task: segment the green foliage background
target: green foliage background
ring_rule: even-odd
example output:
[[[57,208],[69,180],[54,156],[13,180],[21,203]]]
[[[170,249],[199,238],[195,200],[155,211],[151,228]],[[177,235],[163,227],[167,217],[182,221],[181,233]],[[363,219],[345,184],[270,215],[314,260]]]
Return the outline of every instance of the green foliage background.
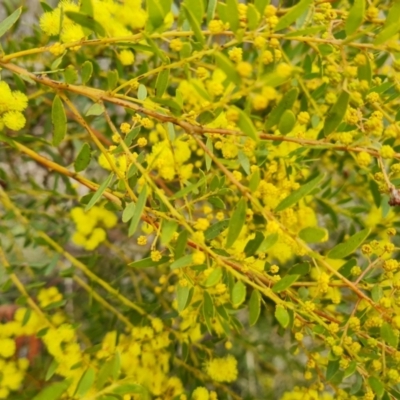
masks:
[[[400,84],[399,1],[332,1],[306,0],[287,2],[216,0],[124,0],[63,0],[59,3],[2,1],[4,17],[0,23],[0,243],[0,399],[200,399],[400,399],[399,304],[398,220],[400,160]]]

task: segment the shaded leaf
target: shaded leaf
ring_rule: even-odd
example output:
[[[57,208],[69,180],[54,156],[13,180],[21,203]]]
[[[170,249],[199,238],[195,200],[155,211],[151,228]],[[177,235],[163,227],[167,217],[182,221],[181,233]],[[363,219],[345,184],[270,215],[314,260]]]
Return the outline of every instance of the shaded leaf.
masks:
[[[143,187],[139,195],[136,207],[135,213],[131,221],[129,228],[128,237],[132,236],[135,232],[139,223],[142,214],[145,208],[147,197],[147,186],[143,186]]]
[[[181,5],[184,10],[187,18],[194,33],[196,38],[201,45],[205,45],[205,39],[199,23],[196,19],[191,10],[186,7],[186,5]]]
[[[269,130],[271,128],[275,125],[278,124],[281,117],[285,110],[290,109],[294,104],[298,96],[299,92],[298,88],[292,88],[283,96],[281,100],[278,104],[269,114],[265,123],[265,130]]]
[[[162,97],[168,85],[169,75],[170,72],[168,68],[163,70],[158,74],[156,82],[156,89],[155,87],[157,97]]]
[[[103,37],[107,35],[102,25],[92,17],[92,16],[77,12],[71,11],[66,11],[65,13],[68,18],[69,18],[76,23],[84,28],[90,29],[90,30]]]
[[[284,135],[290,133],[293,129],[296,123],[296,118],[294,114],[291,110],[285,110],[282,115],[279,122],[278,128],[280,132]]]
[[[92,75],[93,71],[93,63],[87,60],[82,64],[81,73],[81,75],[82,83],[85,84],[88,82]]]
[[[212,240],[225,230],[229,225],[230,220],[228,219],[224,219],[226,220],[219,221],[207,228],[205,232],[204,231],[204,236],[206,240]]]
[[[58,146],[63,140],[66,134],[67,130],[67,122],[66,115],[63,103],[59,96],[57,94],[53,100],[52,107],[52,113],[53,135],[53,145]]]
[[[190,296],[190,290],[189,286],[184,286],[178,285],[177,290],[177,300],[178,312],[183,312],[188,305]]]
[[[225,247],[227,248],[231,247],[236,240],[239,236],[242,229],[244,225],[246,217],[246,200],[242,197],[239,201],[232,214],[229,224],[228,230]]]
[[[79,172],[84,170],[89,165],[91,158],[91,151],[90,147],[88,143],[84,143],[79,152],[74,162],[74,168],[76,172]]]
[[[324,134],[327,135],[335,131],[342,121],[345,115],[348,105],[350,97],[349,93],[343,90],[339,96],[336,103],[332,107],[329,112],[325,120],[324,127]]]
[[[251,326],[255,325],[259,318],[261,310],[261,295],[259,291],[257,290],[253,290],[253,291],[250,298],[248,306],[249,306],[249,322],[250,326]]]

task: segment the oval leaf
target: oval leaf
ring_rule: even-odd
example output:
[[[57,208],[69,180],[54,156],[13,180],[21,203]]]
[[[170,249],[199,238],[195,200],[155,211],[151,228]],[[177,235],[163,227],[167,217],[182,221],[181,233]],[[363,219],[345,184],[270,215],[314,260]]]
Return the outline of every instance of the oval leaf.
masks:
[[[278,127],[279,131],[284,135],[290,133],[293,129],[296,123],[296,118],[294,114],[291,110],[285,110],[280,119]]]
[[[53,146],[57,146],[61,143],[65,136],[67,131],[67,122],[66,115],[63,103],[58,95],[53,99],[52,109],[52,113],[53,135]]]
[[[147,188],[148,187],[144,186],[141,191],[139,195],[136,207],[135,213],[131,221],[129,228],[128,237],[132,236],[135,232],[139,223],[140,219],[145,207],[147,198]]]
[[[355,234],[348,239],[345,243],[341,243],[337,245],[328,253],[327,257],[333,259],[340,259],[344,258],[352,253],[363,243],[370,233],[370,229],[368,228]]]
[[[167,68],[159,73],[156,82],[156,89],[155,87],[157,97],[162,97],[168,85],[169,75],[169,69]]]
[[[298,88],[293,88],[287,92],[283,97],[276,107],[270,112],[267,119],[265,123],[265,130],[269,130],[271,128],[279,122],[281,117],[285,110],[290,109],[294,104],[298,96],[299,92]]]
[[[246,200],[243,198],[241,198],[232,214],[229,225],[226,242],[226,248],[230,248],[239,236],[245,222],[246,216]]]
[[[79,172],[84,170],[89,165],[91,158],[91,152],[90,147],[88,143],[84,143],[77,156],[74,162],[74,168],[76,172]]]
[[[342,91],[336,103],[332,107],[328,114],[324,124],[324,135],[328,135],[336,130],[336,129],[340,124],[344,117],[347,109],[350,97],[349,93],[345,91]]]
[[[261,295],[259,291],[255,290],[253,290],[253,291],[250,298],[248,306],[249,306],[249,322],[250,326],[251,326],[255,325],[259,318],[261,310]]]
[[[272,289],[273,292],[278,293],[287,289],[288,288],[299,279],[300,275],[286,275],[286,276],[282,278],[282,279],[275,283]]]
[[[278,212],[292,206],[298,202],[304,197],[310,193],[314,188],[316,188],[321,181],[325,177],[322,173],[312,180],[308,182],[292,193],[287,197],[281,201],[275,209],[275,212]]]
[[[290,322],[290,317],[288,311],[283,306],[279,305],[276,308],[275,312],[275,316],[280,325],[284,328],[287,328]]]
[[[303,240],[308,243],[317,243],[322,241],[327,235],[327,230],[322,228],[316,227],[309,227],[302,229],[299,233],[299,237]]]
[[[93,384],[95,380],[95,371],[94,369],[90,367],[83,374],[77,386],[76,393],[75,391],[75,396],[79,398],[83,397],[89,391]]]
[[[222,276],[222,268],[220,267],[216,267],[207,278],[205,283],[204,286],[206,287],[210,287],[214,286],[221,280]]]
[[[61,382],[55,383],[45,388],[37,395],[32,399],[34,400],[58,400],[68,388],[70,383],[68,381],[65,381]]]
[[[246,295],[246,286],[241,281],[237,281],[239,282],[236,282],[232,289],[231,296],[232,303],[234,306],[238,306],[244,302]]]
[[[21,14],[22,8],[23,7],[19,7],[19,8],[6,18],[0,23],[0,37],[2,37],[15,23],[19,18]]]

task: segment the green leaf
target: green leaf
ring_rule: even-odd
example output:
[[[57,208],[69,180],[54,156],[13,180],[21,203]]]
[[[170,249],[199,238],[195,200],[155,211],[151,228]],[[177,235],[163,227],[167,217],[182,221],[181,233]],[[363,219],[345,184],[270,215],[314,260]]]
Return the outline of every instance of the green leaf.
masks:
[[[135,213],[131,221],[129,228],[128,236],[131,237],[135,232],[139,223],[142,214],[145,208],[147,197],[147,186],[143,186],[143,187],[139,195],[136,207]]]
[[[353,375],[357,368],[357,363],[354,359],[353,361],[351,361],[349,365],[344,372],[344,377],[348,377],[352,375]]]
[[[281,305],[277,305],[276,308],[275,312],[275,316],[280,325],[284,328],[286,328],[289,326],[290,320],[290,316],[287,310]]]
[[[389,323],[385,322],[384,322],[381,327],[381,336],[384,341],[389,345],[397,349],[398,344],[399,340],[398,336],[394,333],[393,329]]]
[[[207,228],[205,232],[204,231],[204,236],[207,241],[211,240],[215,238],[220,234],[227,228],[228,228],[230,221],[229,219],[224,219],[226,220],[219,221]]]
[[[112,393],[123,396],[123,395],[128,394],[142,394],[142,395],[146,393],[146,389],[142,386],[138,384],[134,383],[124,383],[126,384],[121,384],[121,385],[112,390]]]
[[[57,369],[59,365],[56,361],[57,360],[53,359],[46,373],[45,380],[46,381],[50,380],[54,374]]]
[[[214,19],[215,12],[217,4],[217,0],[208,0],[207,15],[207,24],[213,19]]]
[[[365,64],[363,65],[359,65],[357,69],[357,76],[359,80],[366,80],[370,85],[372,78],[372,70],[370,61],[368,56],[366,54],[365,59]]]
[[[273,285],[272,290],[273,292],[278,293],[279,293],[287,289],[294,283],[299,279],[300,275],[287,275]]]
[[[64,381],[62,382],[58,382],[46,387],[37,395],[32,399],[35,400],[56,400],[60,399],[63,394],[67,389],[69,387],[70,383],[69,381]]]
[[[195,189],[196,189],[202,185],[203,185],[206,179],[204,177],[195,183],[191,184],[175,193],[171,198],[173,200],[180,198],[190,193],[195,191]]]
[[[255,233],[255,237],[247,243],[244,250],[246,257],[249,257],[255,254],[261,245],[264,240],[264,236],[261,232],[257,231]]]
[[[237,281],[233,287],[231,293],[231,299],[232,303],[234,306],[238,306],[244,302],[246,295],[246,286],[241,281]]]
[[[338,371],[340,367],[339,360],[330,360],[328,363],[326,373],[326,377],[327,381],[330,381]]]
[[[291,110],[285,110],[282,115],[279,122],[278,128],[281,133],[281,134],[285,135],[291,132],[293,129],[296,123],[296,118],[294,114]]]
[[[239,112],[239,120],[238,124],[240,129],[249,137],[258,143],[259,139],[259,138],[257,134],[257,131],[251,119],[247,114],[246,112],[238,108],[235,109]]]
[[[178,312],[180,312],[184,311],[187,306],[188,306],[190,297],[190,290],[191,290],[189,286],[184,286],[178,285],[177,290],[177,302]]]
[[[80,398],[84,397],[87,392],[89,391],[93,384],[95,380],[95,370],[91,367],[89,367],[83,374],[77,386],[77,388],[75,394],[76,397]]]
[[[337,102],[333,105],[328,114],[325,120],[324,127],[324,132],[325,136],[326,136],[335,131],[340,124],[344,117],[347,109],[350,97],[349,93],[343,90],[338,98]]]
[[[213,54],[217,65],[225,74],[226,75],[228,80],[237,85],[241,84],[240,83],[240,77],[233,64],[225,55],[219,52],[217,52]]]
[[[307,243],[318,243],[322,241],[327,235],[327,233],[326,229],[321,228],[317,227],[309,227],[302,229],[299,233],[299,237]]]
[[[171,270],[178,269],[185,267],[191,264],[192,264],[192,254],[188,255],[186,255],[174,261],[170,266]]]
[[[210,287],[215,286],[221,279],[223,274],[222,272],[222,268],[220,267],[216,267],[218,268],[214,268],[210,275],[208,276],[204,285],[206,287]]]
[[[348,37],[352,34],[359,28],[363,21],[365,13],[365,0],[354,0],[353,6],[351,8],[345,23],[345,30]]]
[[[192,29],[194,33],[196,38],[201,45],[204,46],[205,42],[205,40],[201,27],[199,23],[196,19],[191,10],[186,7],[186,5],[182,5],[182,7],[184,11]]]
[[[335,259],[340,259],[344,258],[354,252],[366,239],[370,233],[370,229],[367,228],[355,234],[348,239],[345,243],[341,243],[337,245],[332,249],[330,251],[327,255],[328,258]]]
[[[186,230],[182,230],[184,231],[181,231],[174,247],[174,259],[178,259],[182,257],[185,251],[189,234],[190,233]]]
[[[275,212],[283,211],[285,209],[292,206],[300,201],[304,197],[308,195],[311,191],[315,189],[325,176],[322,174],[317,176],[317,177],[301,186],[300,188],[293,192],[287,197],[281,201],[275,209]]]
[[[257,9],[253,4],[248,4],[247,7],[247,14],[248,26],[250,30],[254,30],[258,28],[260,19],[260,14]]]
[[[269,114],[267,119],[265,123],[265,130],[269,130],[271,128],[275,125],[279,123],[281,117],[285,110],[292,108],[298,96],[299,92],[298,88],[292,88],[283,96],[281,100],[278,104]]]
[[[145,85],[141,84],[140,83],[138,89],[137,94],[138,100],[144,101],[147,97],[147,89]]]
[[[228,230],[225,247],[227,248],[231,247],[236,240],[239,236],[244,225],[246,218],[246,200],[242,197],[239,201],[237,205],[232,214],[229,224]]]
[[[208,291],[205,290],[203,293],[203,304],[204,314],[208,316],[209,318],[213,318],[215,315],[215,309],[212,297],[211,296]]]
[[[66,115],[63,103],[59,96],[57,94],[54,98],[52,105],[52,113],[53,135],[53,145],[58,146],[63,140],[66,134],[67,130],[67,122]]]
[[[102,365],[98,374],[96,382],[96,389],[101,390],[109,380],[113,379],[117,379],[120,371],[120,364],[119,353],[116,353],[112,358],[105,361]]]
[[[270,2],[270,0],[255,0],[254,3],[255,6],[258,11],[262,16],[264,12],[266,7]]]
[[[305,263],[300,263],[293,266],[288,272],[289,275],[296,275],[303,276],[309,273],[309,272],[311,268],[310,264],[307,262],[303,262]]]
[[[178,226],[178,222],[165,220],[162,222],[161,233],[161,243],[164,247],[165,246],[170,242],[173,237],[173,235],[177,230]]]
[[[166,15],[167,15],[171,8],[171,0],[146,0],[146,7],[150,22],[153,27],[156,28],[160,27],[164,23],[164,19]]]
[[[84,84],[85,85],[90,79],[92,75],[93,71],[93,63],[87,60],[82,64],[81,72],[81,76],[82,84]]]
[[[93,18],[92,16],[77,12],[72,11],[69,11],[65,12],[66,16],[79,25],[92,31],[98,35],[104,37],[106,36],[106,33],[102,25]]]
[[[162,97],[164,93],[168,86],[169,74],[170,72],[168,68],[163,70],[158,74],[156,82],[156,87],[155,89],[157,98],[158,97]]]
[[[134,215],[136,208],[136,206],[134,202],[129,202],[131,203],[128,203],[123,211],[122,216],[122,221],[125,223],[129,221]]]
[[[206,167],[206,171],[209,171],[211,167],[212,163],[212,159],[206,152],[205,155],[205,159]],[[209,150],[212,155],[213,153],[213,144],[211,138],[208,137],[206,142],[206,146],[208,150]]]
[[[113,90],[117,85],[119,79],[119,75],[117,70],[109,70],[108,69],[107,74],[108,90]]]
[[[288,27],[298,19],[301,15],[307,11],[311,4],[312,4],[313,0],[302,0],[294,6],[289,9],[286,14],[279,18],[279,21],[275,28],[275,31],[278,31],[284,29]]]
[[[0,23],[0,38],[14,25],[19,18],[21,14],[22,10],[22,7],[19,7],[19,8],[6,18]]]
[[[112,179],[115,173],[111,173],[103,183],[102,183],[94,194],[85,208],[85,212],[89,211],[100,199],[103,194],[110,184]]]
[[[184,4],[187,9],[191,10],[192,13],[199,26],[201,26],[205,10],[204,7],[204,3],[203,1],[195,0],[184,0]]]
[[[267,236],[266,236],[263,242],[260,246],[258,250],[260,252],[265,252],[274,245],[277,241],[279,237],[278,233],[273,233]]]
[[[93,16],[93,9],[92,0],[81,0],[81,6],[80,10],[81,12],[90,16]]]
[[[90,147],[88,143],[84,143],[79,152],[74,162],[74,168],[76,172],[79,172],[84,170],[89,165],[91,158],[91,151]]]
[[[249,322],[250,326],[251,326],[255,325],[259,318],[261,310],[261,295],[259,291],[257,290],[253,290],[253,291],[250,298],[248,306],[249,306]]]
[[[226,4],[228,11],[226,16],[229,23],[229,29],[234,32],[235,32],[239,29],[240,25],[239,15],[238,4],[237,0],[226,0]]]
[[[380,398],[382,397],[385,391],[384,385],[377,377],[371,376],[368,378],[368,382],[370,386],[377,396]]]
[[[90,115],[98,116],[104,113],[105,109],[103,104],[96,103],[92,105],[91,105],[87,111],[85,115],[86,116],[92,116]]]
[[[150,257],[135,261],[127,265],[130,267],[135,268],[145,268],[158,266],[166,263],[170,261],[170,257],[164,256],[158,261],[153,261]]]
[[[399,24],[392,24],[383,29],[375,38],[373,42],[374,45],[378,45],[383,44],[399,32],[400,27]]]

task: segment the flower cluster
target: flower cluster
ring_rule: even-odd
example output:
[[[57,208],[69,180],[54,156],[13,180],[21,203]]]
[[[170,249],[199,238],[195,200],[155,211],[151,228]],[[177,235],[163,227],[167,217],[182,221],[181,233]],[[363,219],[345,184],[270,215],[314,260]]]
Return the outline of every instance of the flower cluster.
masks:
[[[0,81],[0,128],[1,130],[4,126],[12,130],[17,131],[21,130],[25,126],[26,120],[22,113],[26,108],[28,104],[28,100],[27,96],[23,93],[19,91],[13,91],[5,81]]]
[[[102,207],[94,206],[86,213],[83,208],[79,207],[73,208],[70,213],[71,217],[75,224],[76,231],[72,237],[72,241],[77,245],[89,250],[93,250],[106,240],[107,232],[106,234],[106,229],[112,229],[117,223],[117,218],[114,213]]]

